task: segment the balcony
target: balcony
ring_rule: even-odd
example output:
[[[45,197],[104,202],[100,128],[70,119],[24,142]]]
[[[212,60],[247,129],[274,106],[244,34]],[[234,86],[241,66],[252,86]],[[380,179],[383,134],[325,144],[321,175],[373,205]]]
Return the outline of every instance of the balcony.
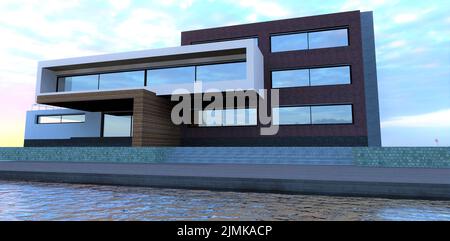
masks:
[[[38,69],[36,95],[39,103],[46,104],[44,100],[51,100],[52,96],[59,98],[64,95],[79,94],[93,94],[101,92],[136,90],[144,89],[153,92],[158,96],[171,95],[174,91],[191,93],[204,92],[222,92],[230,90],[257,90],[263,88],[263,57],[257,45],[257,41],[252,39],[240,40],[175,47],[113,54],[54,60],[39,62]]]

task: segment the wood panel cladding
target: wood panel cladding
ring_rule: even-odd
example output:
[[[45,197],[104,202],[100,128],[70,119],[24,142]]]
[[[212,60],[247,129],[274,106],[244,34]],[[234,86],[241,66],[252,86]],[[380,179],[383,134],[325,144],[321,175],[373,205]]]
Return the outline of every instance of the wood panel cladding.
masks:
[[[180,145],[180,127],[173,124],[171,117],[172,104],[171,104],[170,100],[157,96],[153,93],[148,91],[143,91],[134,96],[133,113],[133,146],[175,146]]]

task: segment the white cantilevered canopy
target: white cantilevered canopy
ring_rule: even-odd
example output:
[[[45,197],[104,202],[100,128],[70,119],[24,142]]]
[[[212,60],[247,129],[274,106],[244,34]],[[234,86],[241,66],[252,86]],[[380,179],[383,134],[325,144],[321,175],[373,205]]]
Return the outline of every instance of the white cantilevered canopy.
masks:
[[[41,61],[38,65],[36,96],[46,95],[78,93],[104,91],[110,91],[113,89],[63,92],[57,92],[57,78],[60,76],[70,76],[107,73],[131,70],[147,69],[180,66],[187,66],[208,64],[226,62],[241,61],[245,61],[245,77],[242,79],[236,79],[199,83],[179,83],[175,83],[153,84],[150,82],[145,86],[131,89],[146,89],[156,93],[158,95],[170,95],[176,90],[183,90],[189,93],[200,92],[239,90],[256,90],[263,89],[264,85],[263,80],[263,57],[257,45],[257,40],[253,39],[245,39],[243,40],[225,41],[221,42],[191,45],[176,47],[146,50],[100,55],[53,60]],[[199,90],[198,86],[203,87]]]

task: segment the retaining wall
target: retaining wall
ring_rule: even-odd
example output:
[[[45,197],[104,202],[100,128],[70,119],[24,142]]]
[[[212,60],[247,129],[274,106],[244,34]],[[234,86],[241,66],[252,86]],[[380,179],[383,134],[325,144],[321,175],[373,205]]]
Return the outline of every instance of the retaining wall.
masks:
[[[318,147],[255,147],[251,148],[243,147],[196,147],[145,147],[141,148],[131,147],[29,147],[27,148],[0,148],[0,160],[17,161],[47,161],[70,162],[154,163],[242,163],[263,164],[338,165],[350,165],[374,167],[406,167],[429,168],[450,168],[450,147],[383,147],[379,148],[371,147],[337,147],[328,148]]]

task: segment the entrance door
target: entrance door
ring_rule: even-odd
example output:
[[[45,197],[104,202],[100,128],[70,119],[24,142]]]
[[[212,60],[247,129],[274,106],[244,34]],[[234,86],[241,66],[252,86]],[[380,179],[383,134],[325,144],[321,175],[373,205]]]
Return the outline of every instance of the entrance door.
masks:
[[[132,137],[133,127],[133,117],[131,113],[117,112],[119,113],[104,113],[103,116],[103,129],[102,136],[105,137]]]

